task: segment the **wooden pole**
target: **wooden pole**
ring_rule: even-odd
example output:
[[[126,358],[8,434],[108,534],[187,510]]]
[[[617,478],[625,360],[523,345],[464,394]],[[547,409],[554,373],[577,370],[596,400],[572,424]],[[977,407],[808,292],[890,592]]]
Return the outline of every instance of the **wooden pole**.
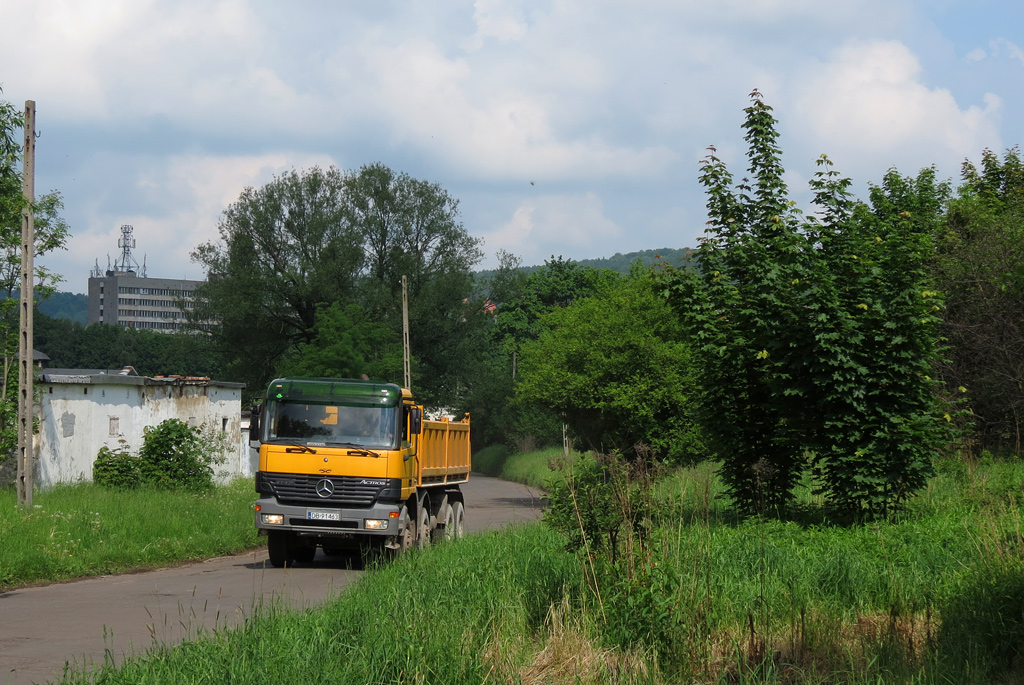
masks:
[[[403,342],[403,357],[404,387],[411,391],[411,362],[410,358],[411,354],[408,315],[408,293],[407,276],[403,275],[402,280]]]
[[[34,458],[33,441],[33,407],[34,403],[33,376],[34,226],[35,109],[35,102],[30,100],[25,104],[23,171],[23,193],[25,204],[23,209],[21,259],[20,306],[19,381],[18,458],[17,488],[18,500],[22,506],[32,507]]]

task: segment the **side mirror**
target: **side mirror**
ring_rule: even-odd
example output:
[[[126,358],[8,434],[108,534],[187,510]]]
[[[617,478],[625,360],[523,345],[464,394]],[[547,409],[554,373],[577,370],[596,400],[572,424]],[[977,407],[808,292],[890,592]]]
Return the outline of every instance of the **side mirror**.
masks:
[[[258,445],[260,442],[263,404],[261,400],[253,400],[251,407],[251,412],[249,428],[249,435],[250,447],[254,442]]]
[[[410,434],[417,435],[422,432],[422,408],[417,406],[413,406],[409,408],[410,430]]]

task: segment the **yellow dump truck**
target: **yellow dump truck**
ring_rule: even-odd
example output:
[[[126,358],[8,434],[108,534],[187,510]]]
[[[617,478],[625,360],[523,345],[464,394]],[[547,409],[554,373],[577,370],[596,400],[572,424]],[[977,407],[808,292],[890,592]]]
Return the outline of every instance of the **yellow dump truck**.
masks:
[[[267,535],[270,560],[275,567],[312,561],[319,546],[329,555],[349,549],[401,551],[435,541],[463,536],[466,506],[459,485],[469,480],[471,465],[469,414],[459,421],[425,421],[422,406],[415,404],[410,391],[395,384],[345,379],[311,378],[282,378],[272,381],[260,409],[254,410],[250,425],[250,440],[259,444],[259,466],[254,485],[260,496],[255,505],[255,524],[261,535]]]

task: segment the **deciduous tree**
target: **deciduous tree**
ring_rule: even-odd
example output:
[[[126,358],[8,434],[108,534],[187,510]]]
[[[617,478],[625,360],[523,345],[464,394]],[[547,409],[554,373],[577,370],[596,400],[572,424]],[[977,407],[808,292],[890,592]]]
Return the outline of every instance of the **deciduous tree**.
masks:
[[[540,318],[540,337],[523,345],[520,381],[516,389],[517,402],[541,406],[566,423],[580,444],[603,453],[618,452],[632,458],[649,456],[677,463],[694,461],[705,456],[693,410],[696,391],[691,372],[691,359],[688,346],[682,342],[682,330],[665,301],[656,293],[654,281],[647,269],[638,269],[628,277],[604,284],[596,294],[552,310]]]
[[[708,193],[709,231],[696,255],[698,270],[668,271],[666,291],[699,351],[709,437],[723,463],[723,477],[740,507],[751,512],[785,507],[806,467],[812,467],[818,489],[834,504],[854,512],[883,513],[922,486],[931,469],[931,457],[948,435],[942,411],[937,407],[931,376],[936,365],[940,300],[926,273],[933,221],[919,217],[902,192],[905,180],[892,173],[873,193],[870,207],[849,197],[849,180],[839,177],[825,156],[811,185],[819,215],[804,218],[788,198],[772,110],[755,90],[744,121],[750,176],[734,186],[731,174],[713,149],[702,165],[701,180]]]
[[[1020,455],[1024,425],[1024,219],[1024,166],[1018,148],[1007,150],[1001,158],[990,150],[983,151],[980,166],[966,161],[963,166],[962,182],[940,229],[935,264],[937,288],[945,293],[942,331],[949,345],[942,373],[949,393],[955,395],[965,391],[971,408],[970,423],[982,448],[1009,449]]]

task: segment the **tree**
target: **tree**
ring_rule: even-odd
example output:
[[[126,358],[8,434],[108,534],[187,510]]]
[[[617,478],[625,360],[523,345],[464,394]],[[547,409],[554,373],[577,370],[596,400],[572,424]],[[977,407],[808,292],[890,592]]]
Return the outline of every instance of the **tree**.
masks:
[[[192,257],[207,270],[207,282],[196,289],[195,321],[218,320],[211,334],[224,360],[227,374],[259,389],[269,381],[283,354],[313,340],[318,303],[349,299],[363,258],[358,233],[344,220],[343,175],[335,168],[325,170],[315,167],[305,172],[288,171],[259,189],[245,188],[238,201],[224,211],[219,227],[221,241],[199,245]]]
[[[980,168],[965,160],[961,184],[937,233],[939,237],[934,266],[938,289],[945,293],[946,305],[943,315],[942,332],[948,342],[948,362],[941,370],[949,394],[956,395],[965,390],[969,399],[971,423],[979,445],[986,448],[1011,448],[1016,455],[1021,454],[1024,414],[1024,265],[1024,168],[1018,148],[1007,149],[1002,158],[990,150],[983,151]]]
[[[637,268],[629,277],[604,284],[596,294],[551,311],[539,319],[544,329],[537,339],[524,343],[520,379],[516,391],[517,401],[528,405],[538,404],[567,423],[574,437],[587,447],[603,453],[618,452],[632,459],[650,457],[675,463],[692,462],[703,457],[703,446],[695,427],[693,404],[696,390],[691,373],[690,351],[682,339],[680,325],[665,301],[656,294],[654,281],[648,270]]]
[[[283,368],[306,368],[305,355],[316,357],[307,364],[321,368],[331,356],[341,364],[329,375],[339,375],[346,365],[360,358],[383,379],[401,382],[401,276],[408,276],[410,285],[410,318],[418,395],[437,404],[458,396],[463,368],[457,352],[467,321],[463,311],[471,283],[470,267],[479,259],[478,240],[469,236],[457,219],[457,203],[442,188],[374,164],[346,174],[335,168],[286,173],[260,189],[248,188],[225,212],[219,227],[220,240],[202,245],[192,255],[208,272],[208,282],[198,289],[194,320],[218,320],[212,334],[233,378],[245,381],[251,389],[262,387]],[[374,340],[373,344],[344,356],[330,338],[344,315],[354,326],[373,330],[351,333],[351,342]]]
[[[2,376],[0,388],[0,458],[10,453],[17,445],[17,401],[20,322],[20,305],[10,296],[20,285],[22,211],[26,204],[22,189],[22,175],[17,166],[22,157],[15,132],[24,126],[23,118],[9,102],[0,100],[0,291],[6,292],[6,298],[0,300],[0,344],[2,348]],[[33,206],[35,233],[34,255],[38,257],[55,249],[63,249],[69,234],[69,228],[60,213],[63,208],[61,196],[55,190],[40,197]],[[53,291],[60,278],[37,263],[35,263],[36,298],[43,298]]]
[[[35,321],[36,347],[50,356],[50,366],[57,368],[87,368],[112,369],[130,365],[141,375],[221,376],[209,336],[185,332],[163,333],[148,330],[96,324],[85,327],[78,323],[37,313]]]
[[[701,181],[708,193],[709,230],[696,255],[698,270],[667,270],[666,292],[700,354],[707,434],[723,463],[723,478],[740,508],[749,512],[784,508],[805,468],[812,467],[818,489],[835,505],[854,512],[884,513],[924,485],[933,454],[948,436],[942,410],[936,405],[932,372],[937,363],[938,317],[941,301],[928,279],[925,262],[931,249],[930,220],[919,221],[901,192],[904,179],[893,173],[872,194],[872,206],[853,201],[849,194],[850,180],[839,177],[824,155],[811,185],[819,215],[804,218],[788,199],[772,110],[755,90],[744,123],[750,177],[733,187],[733,178],[713,149],[702,164]]]

